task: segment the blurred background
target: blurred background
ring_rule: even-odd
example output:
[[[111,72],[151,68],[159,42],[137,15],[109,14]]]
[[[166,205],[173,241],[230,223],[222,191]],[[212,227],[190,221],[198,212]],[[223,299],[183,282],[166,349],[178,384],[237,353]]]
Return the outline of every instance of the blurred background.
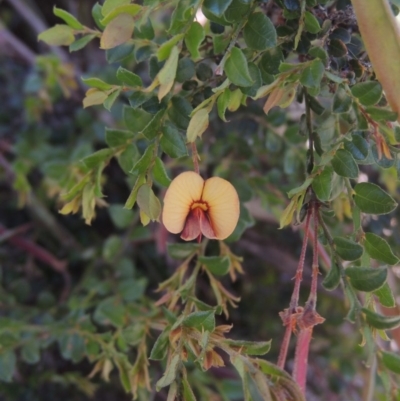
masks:
[[[114,158],[105,170],[103,192],[109,207],[97,208],[96,217],[89,227],[78,214],[65,216],[57,213],[61,206],[58,197],[62,189],[62,174],[83,157],[104,146],[104,127],[118,126],[122,118],[123,99],[118,101],[110,112],[98,107],[83,110],[82,101],[86,89],[80,77],[95,76],[112,83],[119,64],[133,70],[148,82],[148,60],[137,52],[121,57],[110,51],[99,51],[97,40],[92,41],[84,50],[70,53],[64,48],[51,48],[36,39],[39,33],[61,21],[52,14],[53,6],[68,10],[87,26],[94,26],[91,14],[93,0],[1,0],[0,5],[0,317],[0,324],[7,325],[7,318],[16,319],[28,327],[69,324],[84,310],[93,311],[98,303],[115,293],[122,294],[126,301],[143,305],[159,297],[154,292],[158,283],[173,274],[176,262],[167,256],[165,243],[179,240],[166,232],[159,223],[141,227],[137,210],[127,211],[122,208],[130,192],[132,183]],[[241,226],[230,242],[232,252],[244,258],[244,273],[234,282],[224,277],[224,285],[242,300],[236,309],[231,308],[228,322],[222,316],[219,323],[233,324],[232,337],[249,340],[273,340],[269,360],[275,362],[284,330],[278,314],[289,302],[302,239],[302,227],[278,229],[278,217],[286,203],[285,192],[301,183],[304,176],[305,138],[298,135],[299,108],[274,111],[265,118],[259,105],[250,105],[246,110],[235,112],[227,125],[217,118],[212,121],[210,129],[220,141],[205,141],[200,150],[207,175],[222,174],[233,182],[245,207],[242,211]],[[88,379],[92,366],[75,345],[73,351],[60,337],[49,338],[46,333],[31,332],[41,340],[35,345],[13,333],[13,328],[5,332],[0,330],[0,346],[15,344],[16,354],[0,363],[0,400],[49,401],[58,396],[73,401],[131,399],[123,390],[115,370],[111,373],[108,383],[98,376]],[[369,376],[362,363],[364,350],[356,327],[345,320],[347,308],[341,289],[330,292],[319,286],[318,311],[327,321],[315,328],[310,354],[308,400],[360,400]],[[241,384],[230,368],[221,368],[208,375],[199,373],[198,380],[219,379],[232,400],[241,400]],[[394,191],[397,185],[385,171],[368,166],[365,171],[374,180],[383,182]],[[380,234],[397,215],[364,221],[370,231]],[[311,274],[311,251],[308,256],[302,290],[303,301],[308,296]],[[167,162],[171,177],[191,164],[190,160]],[[205,278],[198,291],[204,301],[213,305],[215,301]],[[342,226],[351,221],[341,203],[336,203],[335,210]],[[399,250],[399,233],[397,228],[388,234],[395,249]],[[398,278],[393,274],[390,279],[393,290],[399,288]],[[336,7],[345,10],[348,2],[342,0]],[[159,17],[160,28],[169,15]],[[166,399],[165,394],[154,395],[156,400]],[[291,348],[288,369],[294,356]],[[151,369],[160,370],[152,361]],[[336,229],[332,218],[332,231]]]

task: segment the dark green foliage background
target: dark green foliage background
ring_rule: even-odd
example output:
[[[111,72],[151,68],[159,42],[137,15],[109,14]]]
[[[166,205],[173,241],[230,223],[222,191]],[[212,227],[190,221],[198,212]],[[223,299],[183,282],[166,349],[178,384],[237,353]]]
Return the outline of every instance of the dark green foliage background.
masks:
[[[23,13],[15,9],[11,0],[2,4],[1,17],[7,28],[29,50],[20,53],[8,45],[0,56],[0,162],[0,399],[20,401],[45,401],[60,398],[76,401],[86,400],[133,399],[122,388],[117,369],[111,371],[109,383],[99,378],[87,379],[93,367],[86,357],[93,350],[77,331],[87,330],[108,343],[111,337],[109,322],[119,331],[147,316],[150,320],[160,315],[152,302],[160,297],[154,292],[158,284],[172,275],[178,263],[167,255],[165,243],[178,240],[156,223],[141,227],[138,209],[124,210],[123,206],[134,183],[123,171],[123,163],[113,158],[104,170],[103,193],[110,207],[97,208],[95,218],[89,227],[79,215],[61,215],[57,191],[68,166],[107,146],[104,127],[121,127],[126,96],[119,98],[109,113],[101,107],[81,109],[86,87],[80,82],[65,98],[58,82],[58,52],[34,62],[29,56],[31,51],[36,56],[48,55],[49,48],[36,40],[37,26],[25,22]],[[279,219],[287,202],[287,192],[303,183],[307,175],[306,136],[302,135],[304,124],[296,107],[289,109],[274,108],[266,117],[259,102],[250,100],[247,106],[226,114],[227,124],[213,110],[209,128],[199,146],[204,174],[223,176],[234,184],[242,202],[240,229],[233,234],[230,244],[233,253],[244,257],[244,273],[233,283],[225,276],[222,283],[242,300],[236,309],[230,308],[229,320],[217,315],[217,324],[234,324],[230,337],[255,341],[274,340],[267,360],[276,362],[284,329],[278,314],[289,304],[301,243],[301,229],[287,227],[279,231]],[[310,352],[308,398],[325,400],[360,399],[369,375],[363,365],[368,353],[360,345],[361,337],[356,327],[345,319],[349,309],[341,288],[328,291],[319,285],[318,311],[327,321],[315,328]],[[63,55],[70,64],[68,72],[86,77],[96,76],[109,83],[118,84],[115,74],[120,64],[140,76],[148,86],[160,67],[154,59],[148,62],[151,51],[144,46],[120,62],[112,62],[121,50],[101,52],[95,39],[82,51]],[[376,165],[370,150],[365,164],[354,162],[366,159],[362,142],[356,133],[352,142],[335,155],[332,168],[339,175],[356,179],[360,170],[369,180],[385,187],[398,200],[397,174],[383,168],[391,161],[380,159]],[[190,382],[197,383],[196,391],[200,399],[208,399],[206,393],[200,394],[203,385],[230,400],[242,400],[240,377],[229,365],[207,374],[189,364]],[[86,25],[93,26],[90,9],[95,2],[31,0],[24,5],[48,27],[60,22],[52,13],[53,5],[68,10]],[[382,236],[390,243],[395,255],[400,255],[399,212],[397,208],[393,214],[363,218],[364,230]],[[59,261],[65,261],[68,273],[63,273],[36,257],[35,251],[23,252],[5,235],[27,224],[26,230],[17,234],[45,249]],[[339,45],[332,40],[328,51],[336,73],[356,82],[357,75],[339,55],[344,40],[357,60],[357,39],[351,42],[337,32]],[[212,94],[215,78],[204,63],[197,62],[195,68],[198,79],[207,84],[191,97],[191,105],[176,103],[175,114],[183,107],[195,107]],[[347,19],[349,1],[306,2],[336,16],[338,26],[351,26]],[[327,212],[326,220],[336,238],[351,232],[352,220],[336,208],[336,217]],[[278,0],[275,7],[285,7],[287,20],[278,29],[296,32],[298,1]],[[192,169],[191,158],[173,159],[163,157],[170,179],[183,170]],[[197,296],[209,304],[216,304],[205,275],[200,275]],[[313,33],[302,35],[295,58],[306,62]],[[276,63],[263,63],[262,80],[265,85],[277,73],[280,59]],[[347,113],[351,105],[337,92],[333,100],[333,113]],[[307,259],[301,297],[305,301],[311,281],[311,252]],[[353,260],[355,248],[337,240],[343,260]],[[153,388],[163,371],[163,365],[153,360],[150,365]],[[121,339],[116,349],[134,360],[137,351]],[[312,72],[300,80],[312,93],[315,77]],[[180,123],[179,129],[185,130],[190,119],[170,114],[171,119]],[[185,147],[171,149],[161,143],[164,152],[184,156]],[[155,193],[162,198],[166,188],[156,180]],[[327,115],[318,116],[318,105],[314,105],[315,119],[322,126]],[[167,12],[160,21],[153,22],[157,30],[171,17]],[[149,351],[159,333],[153,330],[147,345]],[[137,142],[140,155],[146,150],[146,138]],[[164,400],[167,393],[153,393],[149,399]],[[293,41],[281,45],[287,58]],[[177,80],[190,88],[183,70]],[[209,254],[218,254],[218,245],[210,243]],[[398,278],[392,275],[392,289],[398,292]],[[384,399],[384,387],[379,380],[377,394]],[[224,27],[214,23],[210,28],[215,34]],[[206,2],[211,10],[224,1]],[[121,299],[125,309],[119,310],[114,302]],[[314,181],[313,188],[321,199],[325,200]],[[287,368],[294,362],[292,349]],[[320,282],[328,271],[325,265]],[[270,45],[257,42],[253,47]],[[68,330],[78,328],[75,336]],[[321,232],[320,242],[327,244]],[[187,69],[194,68],[188,60]]]

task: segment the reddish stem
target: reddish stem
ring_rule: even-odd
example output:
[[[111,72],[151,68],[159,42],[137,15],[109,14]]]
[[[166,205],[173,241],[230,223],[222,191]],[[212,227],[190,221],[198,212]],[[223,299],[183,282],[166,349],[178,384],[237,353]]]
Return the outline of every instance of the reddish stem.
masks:
[[[64,279],[65,285],[64,289],[60,297],[60,301],[64,301],[68,296],[71,284],[71,280],[69,274],[67,270],[67,262],[59,260],[45,249],[31,241],[27,239],[21,237],[17,235],[14,235],[7,240],[16,247],[28,253],[38,260],[46,264],[56,271],[62,275]],[[7,228],[0,224],[0,235],[8,232]]]
[[[286,360],[289,346],[292,332],[292,328],[290,324],[287,324],[283,340],[281,346],[278,360],[277,365],[283,370],[286,362]]]
[[[313,251],[312,274],[312,278],[310,294],[307,303],[313,304],[313,308],[315,311],[317,296],[317,288],[319,271],[318,258],[318,206],[319,205],[315,204],[312,209],[313,209],[314,232],[313,233]]]
[[[286,328],[278,360],[278,366],[283,369],[286,361],[290,341],[292,332],[295,328],[295,320],[297,312],[300,287],[303,273],[309,233],[309,228],[312,210],[308,209],[305,225],[303,241],[301,253],[295,277],[295,284],[289,307],[290,308],[280,313],[283,323]]]
[[[289,308],[291,313],[295,313],[298,306],[299,295],[303,272],[307,247],[309,232],[309,228],[312,211],[310,207],[307,213],[307,215],[305,224],[303,242],[301,252],[297,269],[295,277],[295,283],[291,299]]]
[[[297,338],[297,342],[295,354],[295,360],[293,372],[293,377],[294,381],[298,384],[303,394],[305,394],[306,386],[306,382],[308,363],[308,359],[309,347],[312,336],[313,326],[305,329],[301,329],[299,334]]]

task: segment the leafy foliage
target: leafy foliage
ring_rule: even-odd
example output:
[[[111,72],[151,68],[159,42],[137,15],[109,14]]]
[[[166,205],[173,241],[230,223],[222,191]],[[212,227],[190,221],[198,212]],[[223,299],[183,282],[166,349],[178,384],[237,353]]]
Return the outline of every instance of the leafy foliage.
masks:
[[[400,325],[399,316],[384,316],[382,307],[395,307],[395,276],[390,266],[398,265],[399,234],[387,235],[398,220],[399,129],[382,88],[368,62],[351,8],[341,9],[341,2],[311,1],[180,0],[163,2],[147,0],[135,5],[128,0],[106,0],[93,6],[90,27],[67,11],[54,7],[54,15],[64,21],[39,34],[39,40],[51,46],[66,46],[83,54],[96,43],[110,65],[91,69],[81,82],[85,89],[83,111],[76,112],[70,131],[82,133],[73,140],[26,132],[19,134],[12,159],[12,181],[21,207],[40,209],[46,226],[62,244],[67,238],[68,264],[47,252],[48,240],[39,245],[6,230],[2,238],[30,254],[65,281],[59,305],[54,297],[61,286],[48,281],[26,313],[31,286],[21,272],[5,272],[0,295],[4,311],[0,326],[0,380],[10,386],[20,366],[42,364],[42,355],[56,346],[63,358],[75,364],[90,361],[90,376],[64,377],[88,395],[93,394],[92,379],[98,375],[107,383],[117,375],[124,391],[144,401],[159,391],[168,401],[222,399],[305,400],[304,389],[295,369],[291,378],[279,356],[277,365],[261,357],[271,350],[271,341],[238,340],[225,321],[241,299],[229,288],[243,272],[242,259],[227,244],[239,244],[244,233],[259,217],[253,202],[261,203],[261,217],[280,222],[280,228],[305,222],[303,250],[299,265],[302,271],[308,235],[313,235],[314,260],[310,296],[304,307],[298,305],[299,289],[294,291],[288,307],[280,315],[289,332],[299,330],[299,337],[324,320],[315,310],[319,259],[325,270],[322,284],[328,292],[342,287],[349,320],[363,333],[363,351],[358,350],[359,359],[367,359],[373,380],[378,365],[383,385],[369,388],[381,397],[398,394],[398,357],[379,341]],[[239,224],[226,242],[167,243],[167,233],[160,223],[164,190],[179,171],[193,168],[205,175],[218,175],[230,180],[238,191],[241,205]],[[73,66],[53,56],[39,57],[26,85],[25,106],[29,119],[39,121],[61,98],[70,96],[78,87]],[[213,377],[218,368],[236,372],[242,388],[236,392],[235,382]],[[80,213],[88,226],[102,220],[107,232],[98,235],[69,215]],[[39,203],[55,199],[61,216],[56,217]],[[329,322],[332,300],[324,293],[321,308]],[[75,263],[83,270],[70,282]],[[36,189],[35,171],[40,173],[40,194]],[[158,283],[157,298],[148,289]],[[69,227],[60,231],[57,218]],[[164,267],[174,265],[167,278]],[[257,326],[265,322],[256,315]],[[297,348],[294,365],[299,363]],[[123,186],[122,195],[114,189]],[[275,295],[282,310],[282,299]]]

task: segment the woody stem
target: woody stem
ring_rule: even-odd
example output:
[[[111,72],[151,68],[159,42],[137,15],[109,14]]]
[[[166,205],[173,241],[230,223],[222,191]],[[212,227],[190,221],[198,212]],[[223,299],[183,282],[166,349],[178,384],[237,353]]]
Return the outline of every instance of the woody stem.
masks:
[[[297,309],[299,296],[300,285],[302,278],[306,252],[309,233],[309,229],[312,210],[311,207],[307,213],[305,225],[303,241],[301,253],[295,277],[295,284],[289,308],[281,313],[283,323],[286,328],[279,355],[278,362],[278,366],[283,369],[286,361],[289,345],[293,328],[293,319]]]

